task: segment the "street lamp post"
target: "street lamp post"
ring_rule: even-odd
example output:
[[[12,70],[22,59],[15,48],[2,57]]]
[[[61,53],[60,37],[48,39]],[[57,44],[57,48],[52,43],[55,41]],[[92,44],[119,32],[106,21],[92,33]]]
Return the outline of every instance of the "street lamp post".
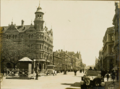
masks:
[[[66,65],[65,60],[65,51],[64,53],[64,74],[66,74],[66,68],[65,63]]]
[[[33,74],[35,75],[35,65],[36,59],[33,60],[34,62]]]
[[[53,53],[53,66],[54,64],[54,51]]]

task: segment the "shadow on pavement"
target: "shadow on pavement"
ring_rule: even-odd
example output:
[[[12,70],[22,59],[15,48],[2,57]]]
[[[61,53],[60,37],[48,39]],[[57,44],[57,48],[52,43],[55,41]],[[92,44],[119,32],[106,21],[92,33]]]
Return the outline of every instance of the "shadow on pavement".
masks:
[[[74,76],[77,77],[84,77],[82,76]]]
[[[82,89],[80,88],[73,88],[67,87],[69,88],[64,88],[67,89]]]
[[[80,82],[76,82],[74,83],[62,83],[62,85],[70,85],[72,87],[80,87]]]
[[[27,80],[25,79],[30,80],[35,78],[23,77],[7,77],[4,79],[18,79]]]

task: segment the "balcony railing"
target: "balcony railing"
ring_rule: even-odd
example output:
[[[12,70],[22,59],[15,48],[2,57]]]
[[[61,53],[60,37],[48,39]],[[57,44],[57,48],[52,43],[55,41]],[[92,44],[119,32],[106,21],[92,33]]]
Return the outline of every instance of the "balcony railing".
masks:
[[[110,54],[105,54],[103,58],[103,59],[107,57],[113,57],[114,55],[114,53],[108,53]]]

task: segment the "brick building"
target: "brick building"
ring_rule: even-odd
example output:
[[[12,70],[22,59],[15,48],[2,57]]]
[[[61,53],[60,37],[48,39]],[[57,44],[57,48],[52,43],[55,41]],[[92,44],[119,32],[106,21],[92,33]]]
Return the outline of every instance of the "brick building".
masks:
[[[24,25],[24,21],[22,19],[21,24],[20,26],[15,25],[12,21],[11,24],[8,26],[4,26],[3,25],[1,34],[2,38],[2,57],[2,66],[5,67],[9,67],[13,68],[16,65],[18,65],[18,60],[24,57],[28,57],[33,60],[34,58],[37,64],[38,62],[39,64],[39,68],[41,69],[45,69],[46,66],[45,65],[50,63],[51,62],[52,64],[53,58],[53,33],[52,29],[48,30],[49,29],[45,26],[44,28],[44,18],[43,20],[44,14],[41,7],[39,5],[35,13],[34,26],[33,24],[29,25]],[[16,64],[14,65],[12,64]]]

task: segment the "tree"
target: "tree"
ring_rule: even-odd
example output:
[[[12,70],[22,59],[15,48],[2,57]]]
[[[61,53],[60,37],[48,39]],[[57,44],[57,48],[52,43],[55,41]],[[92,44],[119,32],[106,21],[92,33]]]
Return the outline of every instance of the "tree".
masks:
[[[2,56],[1,54],[2,58],[2,62],[7,61],[11,63],[12,64],[13,64],[14,69],[17,64],[19,62],[17,61],[24,57],[27,55],[25,54],[29,54],[28,53],[30,49],[30,48],[25,45],[25,44],[21,42],[22,43],[18,42],[13,42],[13,41],[9,39],[9,40],[6,41],[5,39],[2,43]]]

